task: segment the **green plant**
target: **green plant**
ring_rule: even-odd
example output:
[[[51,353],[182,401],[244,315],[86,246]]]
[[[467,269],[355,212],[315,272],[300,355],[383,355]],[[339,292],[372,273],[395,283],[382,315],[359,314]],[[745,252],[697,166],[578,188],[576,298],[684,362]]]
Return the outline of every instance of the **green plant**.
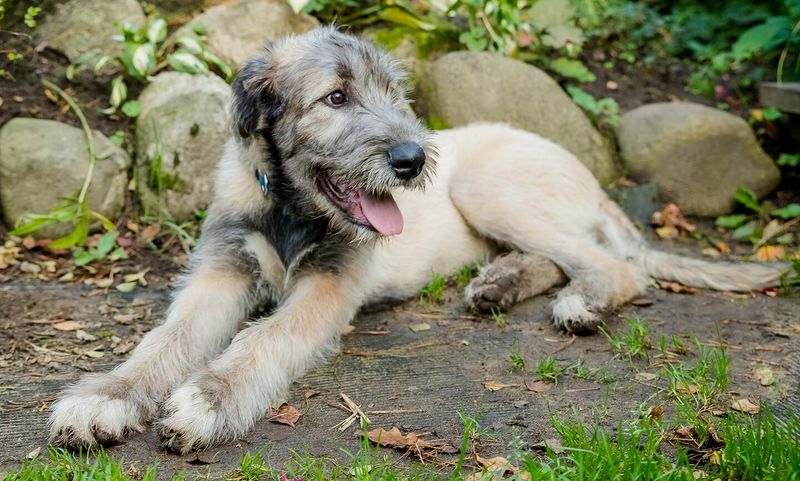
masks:
[[[508,359],[510,366],[512,371],[524,371],[526,367],[526,362],[520,351],[519,341],[516,340],[510,351]]]
[[[576,104],[589,114],[590,119],[594,125],[598,125],[607,124],[613,127],[617,125],[619,120],[619,106],[615,100],[611,98],[596,99],[589,93],[577,87],[572,86],[568,86],[567,91]]]
[[[491,310],[491,315],[494,321],[498,327],[504,327],[507,323],[507,319],[504,313],[497,307],[493,307]]]
[[[444,291],[446,286],[447,278],[441,275],[432,272],[431,277],[431,281],[420,289],[419,294],[421,301],[428,304],[433,304],[442,301],[444,297]]]
[[[609,344],[616,354],[629,360],[638,357],[646,357],[652,345],[648,320],[639,318],[625,318],[628,330],[625,332],[614,335],[610,334],[607,330],[601,327],[600,332],[606,337]]]
[[[76,251],[74,255],[76,266],[86,265],[99,260],[106,260],[111,262],[122,259],[128,259],[125,250],[122,246],[117,246],[117,238],[118,234],[115,230],[107,233],[100,238],[95,246]]]
[[[114,39],[122,44],[121,53],[113,56],[107,55],[90,55],[79,58],[67,71],[67,77],[71,78],[79,68],[93,63],[95,74],[99,74],[108,63],[115,64],[122,72],[112,80],[108,107],[103,112],[110,115],[120,109],[126,116],[135,117],[139,112],[139,107],[136,101],[128,101],[128,84],[133,83],[147,83],[159,72],[167,68],[180,72],[195,74],[205,74],[212,70],[218,73],[227,81],[232,81],[233,70],[221,59],[206,49],[205,44],[206,28],[201,24],[192,24],[191,30],[177,38],[167,39],[167,22],[160,17],[150,16],[145,26],[138,28],[126,22],[121,27],[121,34]]]
[[[453,274],[453,278],[458,288],[461,289],[465,288],[477,275],[479,270],[479,263],[472,263],[474,264],[469,264],[462,267],[457,271]]]
[[[551,354],[540,359],[537,365],[536,372],[540,379],[543,381],[551,382],[557,384],[559,377],[568,371],[569,367],[561,365]]]
[[[114,223],[98,212],[91,210],[87,198],[88,189],[91,183],[95,166],[98,159],[94,142],[94,136],[83,113],[72,97],[53,83],[47,80],[42,80],[43,85],[52,90],[62,97],[78,118],[82,127],[87,144],[88,166],[86,175],[83,183],[75,197],[66,199],[63,203],[46,214],[30,214],[24,217],[10,233],[10,235],[22,236],[30,234],[52,224],[69,222],[73,224],[73,230],[65,236],[50,242],[49,247],[56,249],[64,249],[85,244],[90,230],[92,218],[98,219],[106,231],[112,232],[116,230]]]
[[[26,10],[24,17],[24,23],[28,28],[33,29],[37,27],[36,17],[42,12],[42,8],[37,6],[29,6]]]
[[[794,203],[789,204],[782,208],[776,209],[767,203],[759,203],[757,196],[752,190],[745,188],[739,188],[735,194],[735,200],[748,212],[721,216],[716,219],[715,224],[720,227],[727,229],[733,229],[733,238],[740,240],[747,240],[758,247],[769,244],[791,244],[795,239],[794,233],[787,230],[800,218],[800,204]],[[781,220],[787,222],[782,224]]]

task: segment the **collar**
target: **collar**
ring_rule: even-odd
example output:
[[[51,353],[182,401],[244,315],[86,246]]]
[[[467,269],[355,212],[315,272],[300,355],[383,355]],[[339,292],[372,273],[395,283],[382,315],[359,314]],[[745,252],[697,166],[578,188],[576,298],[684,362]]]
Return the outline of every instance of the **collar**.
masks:
[[[263,173],[258,169],[255,170],[255,175],[260,187],[262,192],[266,197],[270,198],[274,197],[274,192],[265,173]]]

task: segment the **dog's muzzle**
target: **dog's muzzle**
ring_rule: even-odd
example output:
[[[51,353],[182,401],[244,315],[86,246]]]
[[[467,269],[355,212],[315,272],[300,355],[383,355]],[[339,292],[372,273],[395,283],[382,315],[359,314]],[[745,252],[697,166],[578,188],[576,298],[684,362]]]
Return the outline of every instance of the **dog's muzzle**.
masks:
[[[408,180],[418,176],[422,171],[425,164],[426,155],[421,146],[413,142],[405,142],[392,147],[387,153],[389,163],[397,176],[404,180]]]

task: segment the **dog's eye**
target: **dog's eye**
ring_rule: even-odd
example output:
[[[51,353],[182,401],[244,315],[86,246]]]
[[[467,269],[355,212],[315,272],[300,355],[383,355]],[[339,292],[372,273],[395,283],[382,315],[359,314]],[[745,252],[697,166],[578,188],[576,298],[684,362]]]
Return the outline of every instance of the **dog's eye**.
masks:
[[[332,92],[327,95],[325,99],[328,104],[335,107],[341,106],[347,102],[347,98],[345,94],[340,90],[335,90],[337,91]]]

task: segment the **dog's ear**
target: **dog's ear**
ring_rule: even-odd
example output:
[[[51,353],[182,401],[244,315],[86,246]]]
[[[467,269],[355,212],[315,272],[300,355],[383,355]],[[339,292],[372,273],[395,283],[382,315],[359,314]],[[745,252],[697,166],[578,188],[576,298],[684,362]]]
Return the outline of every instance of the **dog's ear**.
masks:
[[[279,116],[282,110],[282,105],[275,91],[273,75],[274,71],[269,52],[265,53],[250,59],[238,73],[232,84],[233,98],[231,115],[234,128],[242,138],[249,138],[260,129],[270,127]]]

